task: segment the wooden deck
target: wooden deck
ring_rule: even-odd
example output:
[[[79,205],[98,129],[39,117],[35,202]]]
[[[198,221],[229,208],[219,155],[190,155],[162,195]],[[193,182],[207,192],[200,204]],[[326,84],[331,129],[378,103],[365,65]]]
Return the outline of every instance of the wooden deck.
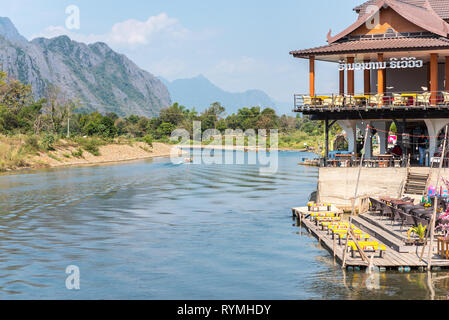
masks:
[[[426,250],[423,261],[420,261],[419,256],[423,247],[409,247],[405,251],[404,233],[399,231],[398,226],[392,225],[390,221],[383,220],[379,217],[376,221],[377,225],[370,223],[369,219],[375,217],[374,213],[366,219],[362,217],[356,217],[352,223],[371,236],[370,241],[376,241],[386,246],[387,248],[382,259],[377,252],[373,260],[373,266],[385,270],[393,270],[406,271],[416,270],[423,271],[427,270],[428,249]],[[303,208],[292,208],[293,216],[297,221],[298,226],[306,228],[311,234],[315,236],[322,245],[334,256],[336,260],[341,266],[343,262],[344,240],[340,246],[337,241],[334,241],[328,233],[315,225],[310,219],[304,219],[309,213],[307,207]],[[346,263],[347,270],[367,268],[368,264],[360,256],[358,251],[353,259],[350,253],[347,254]],[[449,269],[449,260],[445,260],[436,254],[437,250],[435,241],[433,248],[435,254],[432,259],[432,270]],[[371,253],[367,253],[368,258],[371,259]],[[384,230],[383,224],[386,225]]]

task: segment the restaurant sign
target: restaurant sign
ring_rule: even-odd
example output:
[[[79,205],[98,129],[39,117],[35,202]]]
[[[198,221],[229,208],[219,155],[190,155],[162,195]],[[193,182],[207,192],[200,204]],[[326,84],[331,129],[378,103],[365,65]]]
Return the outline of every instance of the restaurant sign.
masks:
[[[390,61],[380,62],[371,62],[355,63],[347,64],[344,60],[340,61],[339,68],[340,71],[347,70],[368,70],[391,69],[396,69],[419,68],[423,68],[424,64],[423,60],[419,60],[415,57],[404,57],[399,59],[395,58],[391,58]]]

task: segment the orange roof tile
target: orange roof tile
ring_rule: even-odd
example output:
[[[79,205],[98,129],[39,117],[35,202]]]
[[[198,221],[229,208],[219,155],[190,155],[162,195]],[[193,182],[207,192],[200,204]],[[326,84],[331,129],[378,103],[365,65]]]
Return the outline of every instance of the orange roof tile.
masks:
[[[426,37],[422,38],[394,38],[384,39],[362,40],[350,41],[339,43],[335,43],[325,46],[302,50],[292,51],[289,53],[296,57],[320,56],[329,55],[335,55],[349,53],[365,53],[383,51],[397,51],[414,49],[415,50],[438,49],[449,49],[449,39],[443,38],[431,38]]]

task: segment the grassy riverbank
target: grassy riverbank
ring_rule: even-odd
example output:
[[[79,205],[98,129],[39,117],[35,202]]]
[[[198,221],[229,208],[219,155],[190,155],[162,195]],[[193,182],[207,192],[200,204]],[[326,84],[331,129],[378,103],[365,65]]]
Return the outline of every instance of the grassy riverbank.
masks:
[[[59,139],[45,135],[41,136],[31,135],[24,135],[6,136],[0,135],[0,172],[24,169],[36,169],[40,168],[92,164],[135,160],[156,157],[169,156],[173,146],[165,143],[145,141],[142,139],[127,139],[123,138],[107,139],[88,137],[77,137],[72,139],[64,138]]]

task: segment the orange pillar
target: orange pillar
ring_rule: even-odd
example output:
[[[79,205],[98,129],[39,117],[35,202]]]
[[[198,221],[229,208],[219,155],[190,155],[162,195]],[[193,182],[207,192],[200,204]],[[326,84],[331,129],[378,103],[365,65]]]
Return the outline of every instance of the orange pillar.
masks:
[[[438,89],[439,89],[438,82],[438,54],[434,53],[432,53],[430,59],[430,83],[431,101],[431,105],[436,105],[437,103]]]
[[[315,58],[316,57],[313,56],[309,57],[309,93],[311,97],[314,97],[315,95]]]
[[[345,74],[344,70],[340,70],[339,73],[339,93],[340,95],[344,95],[345,93]]]
[[[354,68],[352,68],[352,70],[347,69],[347,94],[350,95],[354,95],[355,90],[354,85]],[[348,57],[347,59],[347,63],[350,64],[354,64],[354,57]]]
[[[384,69],[378,69],[378,94],[384,94],[385,83],[384,74]],[[384,58],[383,53],[379,53],[378,56],[378,62],[384,62]]]
[[[365,69],[364,72],[364,94],[366,95],[370,95],[371,93],[371,72],[369,69]],[[364,63],[368,63],[370,62],[369,60],[365,60]]]
[[[448,91],[449,93],[449,57],[446,57],[445,62],[445,91]]]

